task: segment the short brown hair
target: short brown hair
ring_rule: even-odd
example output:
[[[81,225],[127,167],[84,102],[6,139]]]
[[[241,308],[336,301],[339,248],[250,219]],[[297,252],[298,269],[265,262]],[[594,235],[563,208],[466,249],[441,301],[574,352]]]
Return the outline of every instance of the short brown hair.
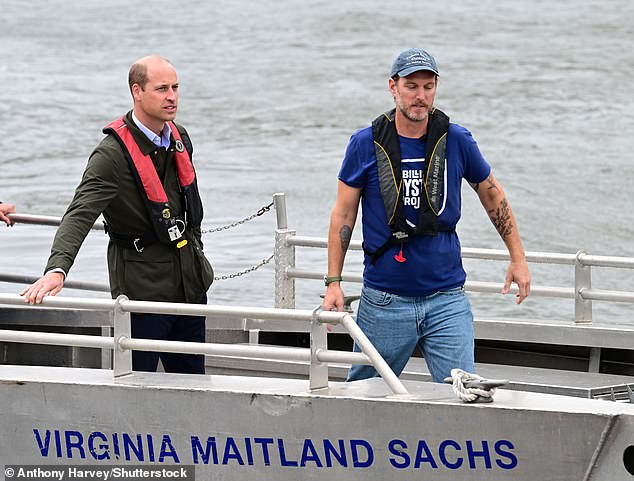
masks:
[[[148,80],[147,73],[147,66],[145,63],[136,61],[131,67],[129,72],[128,81],[130,90],[132,93],[132,88],[134,84],[138,84],[143,91]]]
[[[143,91],[149,79],[147,74],[149,61],[158,59],[171,65],[171,62],[167,59],[157,54],[153,54],[148,56],[141,58],[134,62],[130,69],[128,79],[129,87],[131,92],[134,84],[138,84]]]

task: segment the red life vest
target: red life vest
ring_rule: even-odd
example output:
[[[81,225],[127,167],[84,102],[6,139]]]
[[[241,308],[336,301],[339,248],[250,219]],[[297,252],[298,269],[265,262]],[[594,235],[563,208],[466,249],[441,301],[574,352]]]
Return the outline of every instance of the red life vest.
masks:
[[[173,213],[168,201],[167,195],[150,156],[143,154],[122,117],[108,124],[102,131],[107,134],[113,134],[121,146],[148,210],[150,221],[154,228],[155,237],[150,234],[143,235],[145,240],[142,244],[149,245],[154,239],[166,244],[178,244],[182,239],[186,227],[198,227],[202,221],[203,213],[202,204],[197,186],[196,177],[189,151],[185,148],[180,132],[173,122],[168,122],[175,141],[175,151],[174,155],[181,192],[183,209],[182,217],[177,213]],[[139,250],[139,242],[137,238],[132,245]],[[110,238],[117,238],[116,234]]]

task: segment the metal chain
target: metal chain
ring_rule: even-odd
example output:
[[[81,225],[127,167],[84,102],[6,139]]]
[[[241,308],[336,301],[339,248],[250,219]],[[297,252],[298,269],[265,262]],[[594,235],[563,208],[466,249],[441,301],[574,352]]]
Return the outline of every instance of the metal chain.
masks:
[[[267,212],[269,212],[273,205],[273,201],[269,204],[261,208],[255,213],[243,219],[221,227],[210,229],[204,229],[200,231],[204,234],[209,233],[213,233],[222,231],[230,229],[238,226],[252,220],[257,217],[262,215]]]
[[[267,264],[273,259],[274,255],[272,255],[266,259],[264,259],[259,263],[242,271],[241,271],[227,275],[220,276],[214,277],[214,281],[222,280],[226,280],[236,278],[254,271]]]
[[[267,205],[262,207],[255,213],[240,220],[221,227],[209,229],[201,229],[202,234],[219,232],[233,228],[243,224],[270,211],[271,207],[275,204],[272,202]],[[213,277],[215,281],[222,280],[226,280],[236,278],[252,272],[269,263],[273,259],[274,255],[272,255],[266,259],[264,259],[259,263],[244,270],[231,274]]]

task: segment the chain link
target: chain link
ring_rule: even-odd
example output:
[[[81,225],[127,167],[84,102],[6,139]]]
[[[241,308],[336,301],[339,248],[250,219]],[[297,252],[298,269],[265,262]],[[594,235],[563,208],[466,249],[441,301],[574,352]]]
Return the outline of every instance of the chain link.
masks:
[[[214,277],[214,281],[233,279],[252,272],[269,263],[273,259],[274,255],[270,255],[267,259],[263,259],[261,262],[242,271],[226,275]]]
[[[271,203],[260,208],[257,212],[238,221],[220,227],[209,229],[202,229],[201,232],[203,234],[220,232],[226,230],[236,227],[252,220],[262,215],[267,212],[269,212],[274,203],[272,201]],[[272,255],[266,259],[264,259],[259,263],[244,270],[235,273],[214,277],[214,281],[233,279],[252,272],[269,263],[273,259],[274,255]]]
[[[227,225],[216,228],[208,229],[204,229],[200,231],[204,234],[209,233],[213,233],[222,231],[230,229],[236,227],[254,219],[255,218],[260,216],[269,211],[273,205],[273,201],[267,205],[262,207],[255,213],[241,220],[231,223]]]

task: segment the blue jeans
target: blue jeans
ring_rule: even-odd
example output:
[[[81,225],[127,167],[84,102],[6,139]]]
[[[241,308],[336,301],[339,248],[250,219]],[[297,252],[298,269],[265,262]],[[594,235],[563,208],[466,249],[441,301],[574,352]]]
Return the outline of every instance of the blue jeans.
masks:
[[[405,297],[364,287],[362,293],[357,315],[357,323],[362,330],[397,375],[400,375],[418,344],[434,381],[442,382],[444,378],[450,376],[451,369],[458,368],[474,373],[474,341],[473,318],[469,300],[462,287],[422,297]],[[348,374],[347,381],[376,377],[377,373],[373,366],[353,365]],[[354,351],[359,352],[359,348],[355,342]]]

